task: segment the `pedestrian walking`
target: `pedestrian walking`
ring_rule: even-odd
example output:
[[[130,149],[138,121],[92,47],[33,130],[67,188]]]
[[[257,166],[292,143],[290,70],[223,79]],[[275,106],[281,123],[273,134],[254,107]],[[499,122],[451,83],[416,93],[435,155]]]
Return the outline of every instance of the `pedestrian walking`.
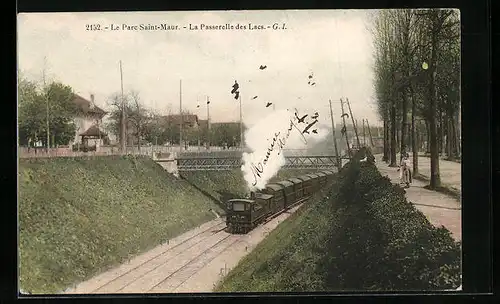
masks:
[[[409,188],[412,181],[412,176],[408,159],[409,157],[408,153],[404,153],[402,157],[398,171],[400,174],[400,184],[406,185],[405,186],[405,188]]]

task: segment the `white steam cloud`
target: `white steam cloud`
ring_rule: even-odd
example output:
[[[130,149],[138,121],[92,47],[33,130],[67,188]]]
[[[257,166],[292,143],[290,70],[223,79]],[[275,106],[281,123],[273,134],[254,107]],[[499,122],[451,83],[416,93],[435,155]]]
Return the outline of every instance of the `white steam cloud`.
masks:
[[[327,134],[327,130],[323,130],[316,124],[310,125],[314,120],[310,118],[300,123],[297,116],[303,116],[293,110],[279,110],[273,111],[248,130],[245,134],[245,141],[246,145],[252,152],[243,154],[242,158],[243,164],[241,168],[249,189],[251,191],[263,189],[271,178],[276,175],[280,168],[285,165],[285,158],[283,150],[288,149],[306,149],[311,142],[317,142],[323,140]],[[309,126],[308,134],[301,133]],[[314,129],[318,133],[312,133]]]

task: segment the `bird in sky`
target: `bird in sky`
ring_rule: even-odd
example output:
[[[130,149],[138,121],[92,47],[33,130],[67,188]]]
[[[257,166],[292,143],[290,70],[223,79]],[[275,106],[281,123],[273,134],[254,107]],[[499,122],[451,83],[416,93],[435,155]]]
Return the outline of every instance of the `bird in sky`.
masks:
[[[313,75],[312,77],[312,74],[307,77],[310,79],[312,79]]]
[[[314,129],[312,132],[316,134],[318,133],[317,130],[318,129]]]
[[[295,114],[296,118],[298,119],[298,123],[303,123],[305,118],[309,115],[307,114],[306,114],[300,118],[298,116],[296,112]]]
[[[233,88],[231,92],[231,94],[232,94],[236,93],[239,88],[239,86],[236,80],[235,79],[235,84],[232,86]]]
[[[260,65],[259,69],[262,70],[266,69],[267,67],[267,65]]]
[[[198,104],[197,107],[198,108],[201,106]]]
[[[315,84],[315,82],[311,83],[311,86],[314,86]]]
[[[319,121],[316,120],[314,121],[307,126],[302,133],[306,133],[309,134],[308,130],[315,124]]]
[[[310,117],[313,119],[315,119],[319,117],[319,116],[318,112],[315,112],[314,116]]]
[[[257,98],[259,96],[255,96],[251,99],[253,100]]]
[[[266,108],[272,105],[273,104],[269,102],[266,104]]]

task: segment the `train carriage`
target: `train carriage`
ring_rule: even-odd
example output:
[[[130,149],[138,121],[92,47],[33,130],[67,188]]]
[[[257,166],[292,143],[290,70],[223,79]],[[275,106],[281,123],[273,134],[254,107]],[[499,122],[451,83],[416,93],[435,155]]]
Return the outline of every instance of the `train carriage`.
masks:
[[[289,208],[288,207],[296,202],[296,195],[294,189],[294,183],[284,180],[286,181],[282,181],[275,183],[283,186],[284,193],[285,197],[285,208]]]
[[[303,188],[303,192],[304,196],[308,196],[312,194],[312,182],[311,177],[307,176],[308,175],[303,175],[296,178],[302,181]]]
[[[311,184],[312,192],[318,191],[320,187],[319,186],[319,176],[316,174],[307,174],[311,179]]]
[[[271,183],[266,185],[266,188],[260,191],[261,193],[266,194],[273,195],[273,197],[271,201],[271,209],[273,213],[277,212],[284,209],[285,205],[285,197],[283,189],[283,186],[275,183]]]
[[[335,172],[331,170],[324,170],[323,173],[324,171],[327,175],[327,181],[328,183],[332,181],[334,176]]]
[[[319,185],[320,188],[325,186],[327,182],[327,178],[326,173],[322,172],[317,172],[316,175],[318,175]]]
[[[296,197],[296,200],[299,200],[303,198],[304,196],[303,181],[297,178],[289,178],[291,179],[287,179],[294,184],[294,189]]]
[[[230,233],[246,233],[275,215],[294,206],[302,199],[310,196],[315,192],[322,188],[327,182],[333,178],[334,172],[327,170],[292,178],[278,182],[267,184],[265,188],[259,191],[249,193],[251,198],[241,199],[234,199],[227,201],[226,224]]]

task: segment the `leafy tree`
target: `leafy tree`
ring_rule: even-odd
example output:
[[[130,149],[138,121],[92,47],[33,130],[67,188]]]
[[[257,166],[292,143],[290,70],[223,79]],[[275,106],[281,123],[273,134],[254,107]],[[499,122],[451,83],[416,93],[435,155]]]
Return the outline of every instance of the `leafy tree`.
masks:
[[[439,152],[446,150],[449,158],[458,157],[460,149],[459,145],[458,116],[460,105],[460,72],[459,68],[460,58],[460,31],[458,14],[455,10],[439,9],[430,9],[426,10],[386,10],[377,12],[373,19],[372,28],[375,44],[374,60],[375,84],[379,115],[384,122],[384,160],[389,161],[392,166],[396,165],[396,144],[399,140],[400,151],[412,144],[414,173],[418,173],[418,139],[426,138],[431,156],[431,188],[440,187],[439,166]],[[408,132],[409,102],[411,102],[411,133]],[[423,130],[419,126],[422,119],[425,123],[425,136],[419,135]]]
[[[52,144],[59,145],[67,145],[74,137],[76,129],[73,119],[77,110],[73,102],[74,95],[71,87],[57,82],[52,82],[48,86],[40,88],[33,82],[23,78],[18,81],[18,118],[19,140],[20,145],[29,146],[33,146],[35,142],[41,140],[46,146],[47,140],[47,111],[48,113],[48,124],[50,135],[52,138]]]
[[[235,147],[239,146],[240,142],[240,128],[238,123],[215,123],[211,125],[210,136],[210,140],[213,145],[219,146],[223,146],[227,144],[228,147]]]

